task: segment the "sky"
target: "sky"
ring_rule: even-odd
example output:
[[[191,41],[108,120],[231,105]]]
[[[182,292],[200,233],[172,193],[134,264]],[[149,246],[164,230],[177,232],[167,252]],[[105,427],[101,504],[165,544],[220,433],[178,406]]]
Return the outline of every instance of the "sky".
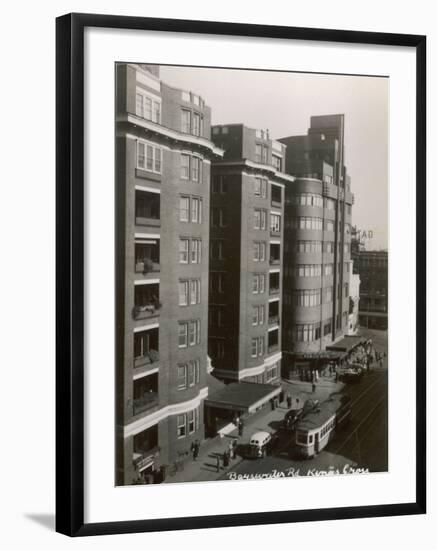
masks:
[[[385,78],[343,75],[332,75],[191,67],[179,67],[161,66],[161,79],[170,85],[200,94],[211,108],[213,124],[243,123],[252,128],[269,129],[271,138],[276,139],[287,136],[307,134],[311,115],[345,114],[345,163],[351,179],[351,189],[355,196],[352,212],[352,223],[365,232],[372,231],[374,237],[366,240],[366,249],[388,249],[388,118],[389,80]]]

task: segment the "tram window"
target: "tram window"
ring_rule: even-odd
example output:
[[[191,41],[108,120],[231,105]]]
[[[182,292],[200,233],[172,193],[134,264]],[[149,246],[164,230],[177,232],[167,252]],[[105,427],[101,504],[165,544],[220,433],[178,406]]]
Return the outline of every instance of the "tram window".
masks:
[[[308,438],[308,444],[312,444],[313,442],[313,435],[309,435]]]

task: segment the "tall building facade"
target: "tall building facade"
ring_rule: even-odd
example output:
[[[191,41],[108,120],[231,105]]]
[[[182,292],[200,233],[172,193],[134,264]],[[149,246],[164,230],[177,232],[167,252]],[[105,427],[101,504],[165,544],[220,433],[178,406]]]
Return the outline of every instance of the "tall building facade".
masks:
[[[284,172],[285,145],[270,139],[267,131],[255,130],[239,124],[213,126],[212,131],[213,143],[225,151],[223,158],[214,160],[212,164],[210,251],[209,326],[209,351],[215,376],[227,382],[245,381],[270,384],[279,382],[282,356],[281,348],[282,273],[284,234],[284,186],[295,179]]]
[[[350,258],[351,221],[353,198],[350,187],[350,181],[344,162],[344,115],[312,116],[308,135],[288,137],[278,140],[286,146],[285,170],[296,177],[294,182],[285,184],[285,231],[283,320],[282,329],[285,375],[310,367],[322,366],[329,358],[329,354],[325,352],[326,346],[340,339],[347,333],[349,310],[349,290],[352,267]]]
[[[223,153],[210,139],[210,109],[199,95],[169,86],[160,80],[158,66],[119,63],[117,67],[116,128],[117,165],[116,170],[117,238],[117,387],[116,482],[120,485],[130,484],[141,478],[152,478],[158,466],[171,463],[189,450],[192,440],[204,438],[203,402],[207,395],[208,346],[209,192],[211,159]]]
[[[372,251],[366,250],[359,244],[357,240],[353,240],[352,255],[354,263],[354,272],[359,275],[360,279],[359,322],[361,326],[372,329],[387,330],[388,326],[388,251]]]

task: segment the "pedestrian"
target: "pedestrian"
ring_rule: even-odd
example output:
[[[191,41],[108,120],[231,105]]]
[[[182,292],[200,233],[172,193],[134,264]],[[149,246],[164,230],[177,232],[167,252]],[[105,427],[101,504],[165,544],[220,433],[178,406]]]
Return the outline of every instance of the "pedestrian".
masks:
[[[216,468],[218,474],[220,471],[220,456],[218,453],[216,456]]]
[[[316,389],[316,385],[314,381],[312,384],[312,393],[315,393]]]
[[[238,426],[238,433],[240,437],[242,437],[244,432],[244,423],[242,419],[240,419]]]
[[[232,461],[234,458],[234,448],[233,441],[230,441],[228,448],[229,448],[229,456]]]
[[[226,468],[229,464],[229,456],[227,451],[226,450],[223,454],[223,467]]]
[[[197,460],[196,459],[196,444],[194,440],[191,444],[190,449],[190,450],[192,454],[193,461]]]
[[[200,449],[200,443],[198,439],[196,439],[195,443],[194,456],[194,460],[196,461],[198,457]]]
[[[290,393],[288,391],[286,399],[287,404],[287,408],[290,409],[292,405],[292,398]]]
[[[335,383],[337,383],[339,378],[339,375],[337,370],[336,369],[335,376]]]

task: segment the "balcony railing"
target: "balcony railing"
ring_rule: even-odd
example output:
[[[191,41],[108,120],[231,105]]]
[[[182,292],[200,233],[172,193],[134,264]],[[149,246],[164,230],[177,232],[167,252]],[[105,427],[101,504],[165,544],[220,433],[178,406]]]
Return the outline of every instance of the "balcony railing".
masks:
[[[269,294],[272,295],[279,294],[280,292],[280,288],[278,287],[270,287],[269,290]]]
[[[279,343],[275,343],[268,346],[268,352],[271,353],[278,350],[279,348]]]
[[[270,264],[273,265],[279,265],[280,263],[280,258],[270,257]]]
[[[143,355],[134,358],[134,367],[139,367],[152,363],[158,362],[159,360],[159,351],[157,350],[151,349]]]
[[[275,237],[277,237],[281,235],[281,233],[280,229],[275,229],[271,228],[270,231],[270,236]]]
[[[149,259],[145,259],[147,260],[136,262],[135,267],[135,272],[137,273],[141,273],[145,274],[153,272],[159,272],[160,270],[160,265],[159,263]]]
[[[158,218],[145,217],[137,216],[135,220],[136,225],[146,226],[159,227],[161,226],[161,220]]]
[[[139,398],[133,400],[133,414],[136,415],[141,413],[157,405],[159,401],[159,397],[157,392],[150,391],[150,392],[144,394]]]
[[[279,325],[280,323],[280,319],[279,315],[270,315],[268,321],[269,325],[273,325],[275,324]]]
[[[282,204],[282,202],[274,199],[272,197],[271,204],[273,206],[279,208],[281,208]]]
[[[145,319],[153,317],[159,316],[159,311],[161,307],[161,302],[154,302],[149,304],[141,306],[135,306],[133,309],[133,318],[136,320]]]

